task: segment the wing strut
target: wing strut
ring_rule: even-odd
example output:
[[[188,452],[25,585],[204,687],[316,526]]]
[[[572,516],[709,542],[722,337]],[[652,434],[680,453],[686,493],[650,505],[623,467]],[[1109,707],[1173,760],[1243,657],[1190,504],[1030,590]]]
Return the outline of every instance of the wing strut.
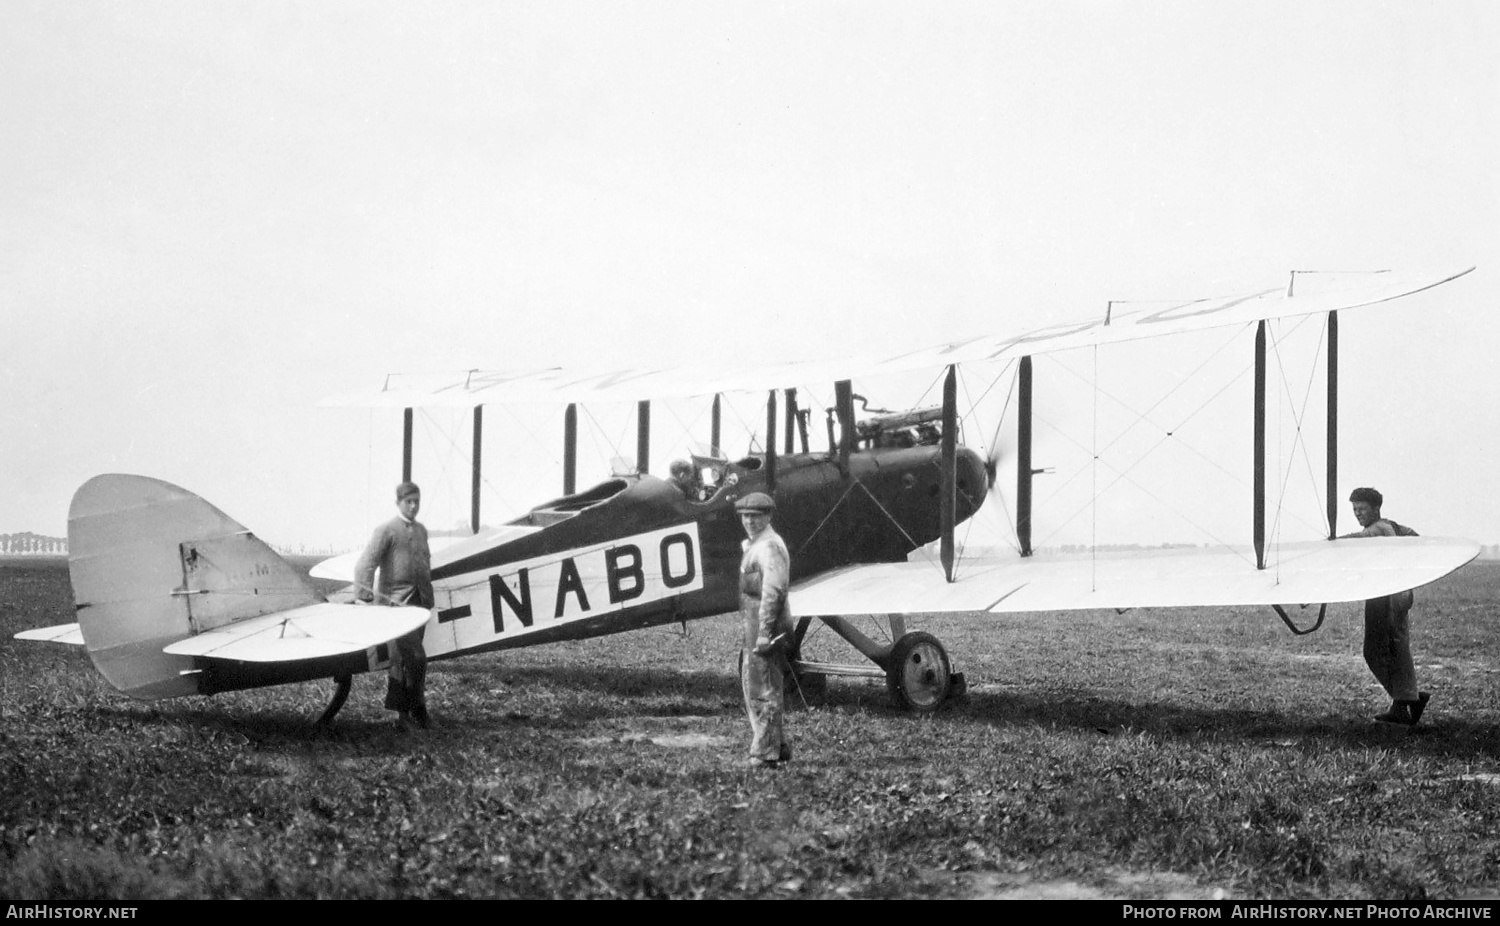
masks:
[[[711,454],[715,459],[719,459],[721,454],[720,448],[721,434],[721,394],[715,393],[711,409],[711,435],[710,440]]]
[[[471,492],[471,529],[476,535],[480,528],[480,510],[482,439],[482,405],[476,405],[473,410],[473,436]]]
[[[403,449],[402,482],[408,482],[412,480],[413,423],[413,407],[405,407],[403,421]]]
[[[1326,485],[1329,540],[1337,538],[1336,522],[1340,502],[1337,484],[1337,446],[1338,424],[1337,418],[1338,396],[1338,320],[1336,311],[1330,311],[1328,315],[1327,377],[1327,433],[1326,444],[1327,464]]]
[[[850,380],[840,380],[835,383],[835,406],[840,429],[838,456],[841,475],[847,477],[849,473],[850,458],[855,444],[854,419],[852,386]]]
[[[649,472],[650,440],[650,428],[651,412],[649,400],[640,400],[638,404],[637,447],[637,455],[636,468],[637,472],[644,475]]]
[[[940,503],[941,537],[940,556],[947,581],[951,583],[954,578],[956,506],[956,434],[957,426],[956,403],[956,365],[950,364],[947,368],[943,388],[943,410],[941,446],[941,476]]]
[[[775,389],[770,389],[767,396],[765,440],[765,467],[768,492],[774,495],[776,483],[776,435],[775,430],[777,402]]]
[[[1265,548],[1265,465],[1266,443],[1265,437],[1266,389],[1266,322],[1262,320],[1258,322],[1255,342],[1255,354],[1253,466],[1253,540],[1258,570],[1266,569]]]
[[[569,403],[565,411],[564,420],[564,430],[563,491],[564,495],[573,495],[576,489],[577,443],[577,403]]]
[[[797,389],[793,387],[785,389],[785,400],[786,406],[784,418],[784,437],[783,452],[787,454],[795,453],[794,441],[795,437],[795,428],[798,415]]]
[[[1031,460],[1032,440],[1032,357],[1023,356],[1018,367],[1017,473],[1016,522],[1017,538],[1022,558],[1031,556],[1032,480],[1034,473]]]

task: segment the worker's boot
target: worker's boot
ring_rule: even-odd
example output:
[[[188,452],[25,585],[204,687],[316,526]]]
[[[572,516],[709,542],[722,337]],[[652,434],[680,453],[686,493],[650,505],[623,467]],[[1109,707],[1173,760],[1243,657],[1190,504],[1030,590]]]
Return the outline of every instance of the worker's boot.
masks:
[[[1430,694],[1426,692],[1419,692],[1419,697],[1416,701],[1407,702],[1411,718],[1411,723],[1414,725],[1418,723],[1430,699]]]
[[[1414,702],[1400,701],[1393,701],[1389,710],[1373,718],[1377,722],[1411,726],[1415,723],[1410,706]]]

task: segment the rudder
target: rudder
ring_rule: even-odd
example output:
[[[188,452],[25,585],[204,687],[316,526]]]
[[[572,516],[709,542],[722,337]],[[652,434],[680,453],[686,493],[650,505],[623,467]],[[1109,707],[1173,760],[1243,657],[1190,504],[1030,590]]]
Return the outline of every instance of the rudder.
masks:
[[[166,482],[145,476],[110,474],[92,478],[75,493],[69,512],[69,570],[84,644],[97,668],[114,687],[133,697],[149,699],[199,693],[195,658],[163,654],[163,647],[212,627],[324,600],[309,581],[239,523],[193,493]]]

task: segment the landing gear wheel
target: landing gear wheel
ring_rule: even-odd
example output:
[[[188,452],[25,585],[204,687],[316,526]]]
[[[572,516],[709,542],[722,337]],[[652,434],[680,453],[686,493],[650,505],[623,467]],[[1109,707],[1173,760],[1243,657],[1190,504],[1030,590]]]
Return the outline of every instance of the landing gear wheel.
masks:
[[[933,713],[952,693],[954,679],[946,652],[936,637],[924,632],[912,632],[901,637],[893,647],[885,667],[887,686],[897,706],[917,714]]]

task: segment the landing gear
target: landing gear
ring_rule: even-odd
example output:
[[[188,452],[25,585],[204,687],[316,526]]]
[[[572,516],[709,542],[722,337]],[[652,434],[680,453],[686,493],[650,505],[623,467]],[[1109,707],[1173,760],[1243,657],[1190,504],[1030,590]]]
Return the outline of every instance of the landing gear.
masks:
[[[925,632],[912,632],[901,636],[892,647],[885,664],[887,686],[897,706],[918,714],[932,713],[955,692],[955,679],[962,685],[962,677],[953,674],[948,657],[943,647],[935,637]]]
[[[877,642],[858,630],[848,619],[840,616],[819,616],[821,621],[874,664],[860,665],[833,664],[793,658],[792,666],[804,683],[811,678],[832,675],[884,679],[895,703],[900,708],[918,714],[931,714],[947,700],[959,698],[967,692],[963,674],[953,672],[946,651],[936,637],[926,632],[906,633],[901,615],[891,614],[889,618],[893,645]],[[809,620],[804,617],[797,628],[796,642],[799,648]]]
[[[786,698],[795,699],[796,703],[809,706],[822,703],[827,698],[827,676],[794,668],[786,674]],[[789,699],[788,703],[795,703]]]

